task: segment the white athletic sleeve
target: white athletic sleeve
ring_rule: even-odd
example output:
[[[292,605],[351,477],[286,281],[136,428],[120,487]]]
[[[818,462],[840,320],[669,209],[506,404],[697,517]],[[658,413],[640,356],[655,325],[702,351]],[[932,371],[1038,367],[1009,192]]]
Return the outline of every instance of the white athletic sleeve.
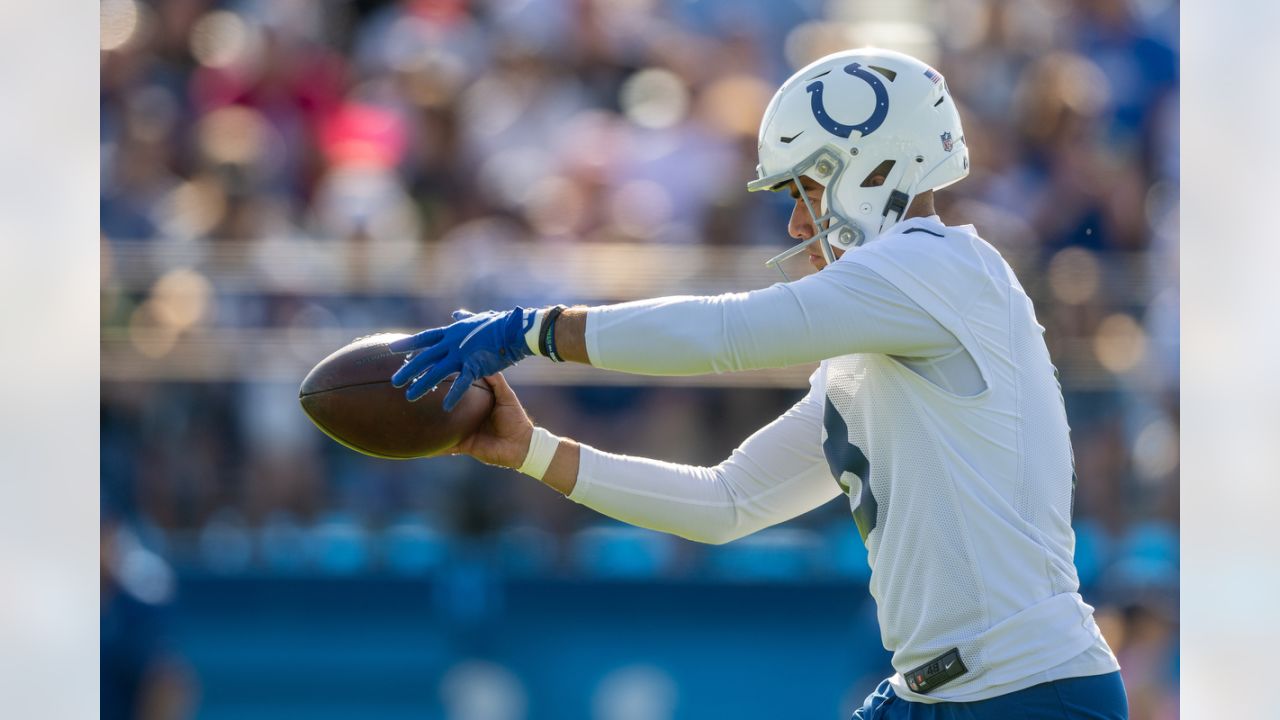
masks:
[[[677,296],[589,308],[584,339],[591,364],[600,368],[650,375],[688,375],[788,366],[861,352],[916,358],[942,357],[956,352],[960,341],[897,287],[867,267],[846,256],[821,271],[791,283],[781,283],[755,291],[703,297]]]
[[[569,499],[629,524],[673,534],[699,542],[721,544],[802,514],[841,494],[827,467],[821,445],[824,389],[819,379],[821,368],[811,379],[811,389],[806,397],[778,418],[749,437],[726,460],[714,467],[697,467],[602,452],[583,444],[578,478]]]

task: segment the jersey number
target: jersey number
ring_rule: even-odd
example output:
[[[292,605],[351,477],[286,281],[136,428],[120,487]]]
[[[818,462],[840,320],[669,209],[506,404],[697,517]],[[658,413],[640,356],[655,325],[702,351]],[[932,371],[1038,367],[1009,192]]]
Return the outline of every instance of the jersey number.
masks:
[[[824,411],[824,426],[827,436],[823,444],[824,454],[831,473],[847,496],[851,493],[850,485],[843,479],[844,472],[850,472],[859,478],[861,488],[857,503],[853,510],[854,519],[864,543],[876,524],[878,505],[870,486],[870,463],[862,450],[850,442],[847,424],[828,397]]]

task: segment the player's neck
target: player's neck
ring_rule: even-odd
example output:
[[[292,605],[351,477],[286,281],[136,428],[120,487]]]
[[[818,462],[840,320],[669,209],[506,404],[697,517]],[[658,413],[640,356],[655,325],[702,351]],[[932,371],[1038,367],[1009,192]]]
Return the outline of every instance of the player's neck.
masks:
[[[935,212],[933,190],[928,190],[917,194],[908,208],[905,214],[904,219],[916,217],[925,217],[937,214]]]

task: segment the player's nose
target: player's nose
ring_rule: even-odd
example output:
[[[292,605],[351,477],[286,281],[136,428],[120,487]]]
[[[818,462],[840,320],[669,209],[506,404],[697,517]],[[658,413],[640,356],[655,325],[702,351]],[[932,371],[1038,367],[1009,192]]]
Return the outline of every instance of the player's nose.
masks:
[[[789,235],[793,238],[799,240],[804,240],[812,238],[816,233],[811,217],[803,201],[797,200],[794,204],[792,213],[789,220],[788,229]]]

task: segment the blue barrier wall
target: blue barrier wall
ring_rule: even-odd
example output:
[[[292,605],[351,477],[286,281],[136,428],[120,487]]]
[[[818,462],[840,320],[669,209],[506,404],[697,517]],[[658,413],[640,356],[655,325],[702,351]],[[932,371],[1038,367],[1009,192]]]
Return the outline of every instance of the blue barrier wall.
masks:
[[[530,720],[573,720],[602,717],[741,718],[841,718],[890,670],[888,653],[879,646],[872,601],[859,583],[752,584],[684,582],[501,580],[478,566],[459,565],[431,580],[395,578],[256,578],[184,577],[171,617],[172,640],[201,680],[199,718],[249,720],[285,718],[477,718],[526,717]]]

